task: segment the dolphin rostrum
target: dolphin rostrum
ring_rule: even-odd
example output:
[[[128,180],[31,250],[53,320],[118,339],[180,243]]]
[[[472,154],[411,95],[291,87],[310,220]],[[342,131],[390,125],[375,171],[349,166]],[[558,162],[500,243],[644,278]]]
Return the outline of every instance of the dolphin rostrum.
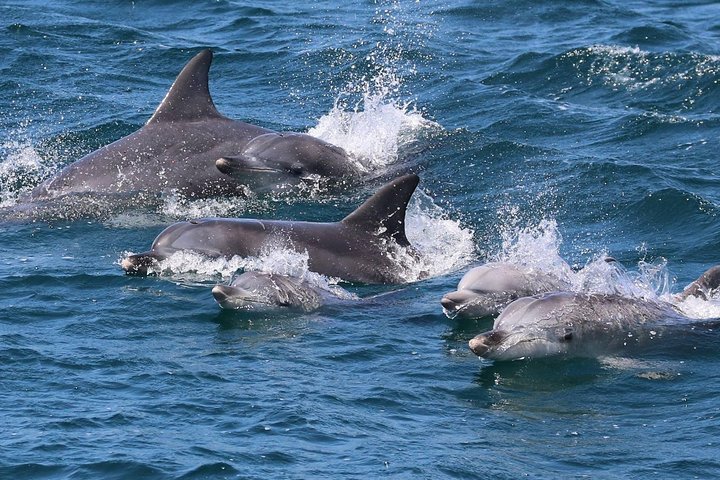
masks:
[[[97,150],[70,164],[56,175],[34,188],[21,202],[41,202],[67,195],[95,193],[102,195],[125,194],[135,192],[155,195],[177,193],[189,198],[242,195],[247,193],[245,185],[252,182],[252,176],[271,173],[276,175],[266,181],[290,180],[309,175],[353,176],[358,174],[358,164],[350,159],[343,149],[308,135],[288,133],[282,134],[257,126],[227,118],[217,110],[209,92],[208,75],[213,55],[210,50],[203,50],[187,63],[154,113],[144,126],[135,132]],[[257,140],[263,138],[276,140],[272,142]],[[238,161],[221,159],[244,159],[245,163]]]
[[[158,262],[179,251],[191,251],[212,257],[258,257],[265,247],[278,244],[285,245],[296,251],[308,253],[308,270],[350,282],[378,284],[401,283],[406,281],[400,264],[393,255],[400,249],[405,249],[413,256],[414,252],[405,234],[405,220],[407,205],[419,181],[417,174],[407,174],[386,184],[354,211],[338,222],[330,223],[249,219],[207,218],[173,224],[159,234],[147,252],[126,257],[121,264],[125,272],[143,275],[153,271]]]

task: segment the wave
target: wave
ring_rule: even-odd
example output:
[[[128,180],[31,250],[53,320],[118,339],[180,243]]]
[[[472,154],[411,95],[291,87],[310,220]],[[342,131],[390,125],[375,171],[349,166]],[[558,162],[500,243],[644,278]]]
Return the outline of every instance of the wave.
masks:
[[[663,113],[685,112],[690,115],[712,115],[720,105],[720,101],[714,93],[714,85],[720,81],[720,57],[694,52],[653,52],[634,47],[598,44],[569,50],[558,55],[539,53],[525,53],[517,57],[501,71],[486,78],[483,82],[489,85],[511,85],[537,95],[549,96],[557,100],[596,104],[601,100],[607,107],[618,109],[634,108],[644,111]]]

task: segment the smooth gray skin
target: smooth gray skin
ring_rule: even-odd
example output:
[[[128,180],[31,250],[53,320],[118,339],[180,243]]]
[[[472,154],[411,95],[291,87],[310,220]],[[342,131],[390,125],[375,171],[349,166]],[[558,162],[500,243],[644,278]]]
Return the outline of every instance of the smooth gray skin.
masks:
[[[341,148],[307,134],[288,132],[283,133],[271,132],[253,138],[245,147],[240,155],[224,157],[215,161],[219,171],[230,176],[241,178],[254,177],[267,183],[273,178],[291,175],[300,178],[322,177],[335,178],[345,178],[359,175],[359,169],[350,159],[346,151]]]
[[[71,194],[97,192],[105,195],[132,192],[147,192],[156,194],[175,193],[194,198],[240,195],[246,194],[245,183],[252,183],[252,175],[272,171],[286,180],[310,173],[333,175],[350,175],[358,172],[343,151],[308,135],[287,134],[281,148],[276,149],[276,153],[283,158],[275,158],[273,150],[266,150],[263,155],[257,155],[257,147],[253,146],[246,152],[246,148],[253,139],[268,134],[275,136],[281,135],[270,130],[227,118],[218,112],[209,93],[208,75],[213,56],[211,50],[203,50],[187,63],[148,122],[139,130],[91,153],[64,168],[59,174],[36,187],[23,201],[41,201]],[[220,158],[243,156],[256,159],[257,169],[244,169],[241,175],[228,175],[221,172],[215,164]],[[332,150],[332,155],[318,155]]]
[[[458,284],[457,290],[444,295],[441,301],[445,314],[450,318],[473,319],[496,315],[505,307],[517,298],[529,296],[544,292],[563,290],[569,287],[567,283],[552,275],[545,273],[520,267],[509,263],[494,262],[478,266],[471,269],[463,276]]]
[[[559,355],[589,357],[615,353],[653,339],[657,336],[657,329],[670,322],[687,320],[668,303],[642,300],[615,295],[598,295],[562,292],[555,292],[521,298],[509,304],[496,319],[492,330],[477,336],[469,341],[469,348],[480,357],[497,360],[513,360],[527,358],[538,358]]]
[[[299,278],[277,274],[252,271],[248,271],[234,277],[228,285],[217,285],[212,289],[212,293],[217,303],[224,309],[252,311],[285,308],[309,312],[318,308],[324,303],[324,296],[320,289]]]
[[[411,248],[405,233],[405,218],[407,205],[419,181],[417,175],[409,174],[389,182],[353,212],[339,222],[331,223],[246,219],[211,218],[175,223],[159,234],[148,252],[129,256],[122,261],[122,268],[128,273],[145,275],[156,266],[158,261],[166,258],[178,251],[191,251],[211,257],[255,257],[260,255],[265,245],[272,244],[287,245],[299,252],[307,252],[309,269],[315,272],[347,281],[374,284],[403,283],[404,279],[397,262],[390,258],[393,250],[397,246]]]

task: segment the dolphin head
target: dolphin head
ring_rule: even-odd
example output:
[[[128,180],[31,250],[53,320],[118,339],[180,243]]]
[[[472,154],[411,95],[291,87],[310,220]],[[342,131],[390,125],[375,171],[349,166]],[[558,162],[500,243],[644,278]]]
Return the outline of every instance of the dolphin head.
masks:
[[[542,288],[539,282],[532,282],[532,275],[509,263],[489,263],[472,268],[463,276],[458,284],[457,290],[444,295],[440,301],[447,316],[451,318],[481,318],[486,316],[497,315],[502,308],[519,297],[536,293],[534,286],[537,283],[538,288]]]
[[[345,150],[310,135],[298,133],[280,133],[272,132],[253,138],[245,147],[239,155],[220,158],[216,162],[217,169],[224,174],[232,176],[242,176],[247,173],[261,173],[303,178],[315,175],[326,177],[340,177],[359,173],[356,165],[348,155]]]
[[[229,285],[217,285],[211,290],[216,301],[223,309],[246,310],[254,310],[280,308],[294,308],[308,311],[318,307],[321,301],[319,294],[307,283],[299,279],[282,275],[253,271],[249,271],[233,277]]]
[[[121,266],[128,274],[145,275],[153,272],[158,266],[160,261],[166,259],[178,251],[195,251],[201,248],[204,255],[211,257],[225,255],[227,236],[221,227],[217,225],[216,219],[208,218],[175,223],[164,230],[156,237],[151,246],[150,250],[139,254],[130,255],[122,260]]]
[[[577,332],[572,328],[572,324],[565,321],[563,307],[574,301],[574,294],[561,292],[533,297],[523,297],[509,304],[495,321],[493,330],[479,335],[469,341],[469,347],[477,356],[497,360],[508,360],[526,358],[537,358],[567,353],[572,344],[577,341]]]

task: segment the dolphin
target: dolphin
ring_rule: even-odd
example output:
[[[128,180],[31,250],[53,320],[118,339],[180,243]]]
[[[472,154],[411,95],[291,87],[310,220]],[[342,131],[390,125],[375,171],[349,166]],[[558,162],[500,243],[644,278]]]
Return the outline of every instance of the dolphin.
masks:
[[[270,132],[256,137],[249,141],[241,153],[236,156],[224,156],[216,161],[216,167],[222,173],[246,182],[254,180],[251,188],[258,191],[262,186],[276,182],[287,183],[288,175],[300,178],[324,177],[331,178],[344,178],[356,176],[360,173],[358,165],[350,161],[347,153],[344,149],[307,134],[291,132]]]
[[[207,48],[199,53],[187,63],[154,113],[142,128],[79,159],[33,189],[21,202],[39,202],[67,195],[93,193],[105,195],[139,192],[158,194],[177,193],[189,198],[203,198],[221,196],[241,196],[247,194],[246,185],[255,174],[273,172],[278,179],[287,181],[310,175],[356,176],[359,172],[356,162],[352,161],[344,150],[308,135],[289,133],[285,134],[225,117],[217,110],[209,92],[208,77],[213,55]],[[243,174],[229,175],[222,172],[232,170],[220,159],[244,159],[244,164],[233,169]]]
[[[518,298],[546,292],[566,289],[571,285],[551,274],[505,262],[492,262],[471,268],[460,280],[456,291],[450,292],[444,295],[441,300],[441,304],[446,315],[450,318],[473,319],[496,315],[506,306]]]
[[[640,345],[661,336],[663,328],[672,325],[692,324],[692,320],[678,310],[674,304],[665,301],[626,297],[616,294],[596,294],[561,292],[552,292],[518,299],[509,304],[495,320],[492,330],[476,336],[469,341],[470,350],[480,357],[497,360],[509,360],[525,358],[536,358],[560,355],[593,357],[617,352]],[[720,287],[720,266],[714,266],[707,271],[685,289],[675,300],[682,300],[692,296],[707,300],[708,293]]]
[[[417,174],[407,174],[386,184],[354,211],[339,222],[325,223],[234,218],[208,218],[176,223],[168,227],[157,236],[148,252],[127,256],[120,264],[127,273],[145,275],[154,270],[159,262],[180,251],[191,251],[211,257],[258,257],[265,247],[278,244],[287,246],[299,252],[307,252],[310,271],[352,282],[375,284],[404,283],[402,267],[393,257],[398,248],[414,253],[405,233],[405,220],[407,205],[419,182]]]
[[[247,271],[233,277],[228,285],[216,285],[212,290],[213,296],[221,308],[235,310],[262,310],[278,308],[286,308],[308,312],[319,308],[324,302],[324,295],[321,289],[300,278],[278,274],[255,271]]]

